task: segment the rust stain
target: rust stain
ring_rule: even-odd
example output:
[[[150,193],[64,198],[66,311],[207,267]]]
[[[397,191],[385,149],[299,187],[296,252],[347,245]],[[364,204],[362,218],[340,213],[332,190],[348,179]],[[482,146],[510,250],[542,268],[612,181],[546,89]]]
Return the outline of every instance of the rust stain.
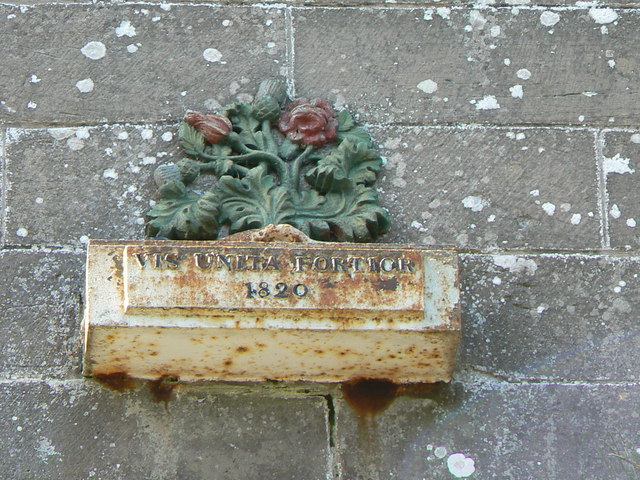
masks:
[[[446,389],[447,382],[423,383],[413,383],[399,384],[387,379],[361,378],[342,383],[341,388],[345,401],[356,413],[360,419],[361,425],[365,425],[389,407],[397,397],[404,396],[415,398],[429,398],[437,401]]]
[[[245,346],[240,346],[235,350],[239,353],[244,353],[250,350],[249,349],[249,348]]]
[[[135,389],[136,385],[136,380],[123,371],[117,371],[119,372],[96,374],[93,377],[98,383],[114,391],[121,393],[127,390]]]
[[[346,401],[350,406],[358,415],[361,421],[364,422],[371,419],[388,408],[397,396],[399,385],[389,380],[383,379],[361,378],[342,383],[341,390]]]
[[[372,281],[372,284],[376,290],[396,291],[399,284],[398,280],[395,276],[388,279],[379,279]]]
[[[156,402],[164,402],[165,406],[173,397],[173,391],[178,383],[178,378],[171,375],[163,375],[157,379],[149,382],[149,389],[153,397]]]

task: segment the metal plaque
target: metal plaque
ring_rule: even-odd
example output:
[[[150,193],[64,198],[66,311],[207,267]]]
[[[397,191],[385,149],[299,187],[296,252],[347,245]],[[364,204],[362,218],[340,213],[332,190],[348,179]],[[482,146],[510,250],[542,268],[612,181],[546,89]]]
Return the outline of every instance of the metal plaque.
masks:
[[[168,374],[184,380],[213,379],[246,381],[270,379],[327,381],[341,381],[359,378],[384,378],[399,382],[424,382],[450,379],[460,334],[457,254],[453,250],[381,244],[254,242],[187,242],[171,241],[125,242],[91,241],[88,250],[87,277],[87,307],[85,317],[85,373],[91,375],[125,374],[138,378],[157,378]]]

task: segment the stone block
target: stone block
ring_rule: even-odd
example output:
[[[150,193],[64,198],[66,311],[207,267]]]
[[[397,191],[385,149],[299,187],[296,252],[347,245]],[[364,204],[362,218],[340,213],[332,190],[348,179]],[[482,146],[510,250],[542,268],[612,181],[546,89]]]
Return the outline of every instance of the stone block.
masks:
[[[4,450],[0,464],[5,480],[94,478],[106,480],[123,478],[193,480],[206,478],[235,479],[273,479],[277,478],[326,479],[328,444],[325,418],[326,406],[323,398],[274,398],[255,396],[214,395],[205,390],[175,391],[175,399],[165,403],[156,403],[145,388],[119,395],[86,379],[66,382],[1,384],[0,391],[3,407],[0,417],[1,430],[0,437]]]
[[[0,252],[0,304],[4,306],[0,311],[0,376],[7,377],[49,375],[62,376],[80,373],[80,328],[82,284],[82,275],[84,256],[80,254],[54,251],[5,250]]]
[[[394,128],[390,129],[374,128],[372,134],[387,162],[379,187],[381,202],[391,212],[392,230],[383,241],[435,244],[455,244],[463,248],[551,248],[555,249],[600,248],[600,226],[597,196],[597,169],[593,144],[595,135],[589,130],[556,129],[420,127]]]
[[[605,131],[602,135],[603,149],[601,162],[606,184],[607,200],[607,215],[611,248],[630,248],[637,249],[640,244],[640,197],[639,193],[640,181],[640,131]]]
[[[435,389],[429,398],[399,398],[384,412],[372,420],[362,421],[344,402],[336,402],[336,441],[344,479],[353,480],[380,480],[389,478],[435,480],[458,478],[482,479],[557,480],[581,478],[599,480],[637,478],[638,470],[614,454],[638,463],[638,430],[640,426],[638,386],[606,385],[577,385],[482,383],[469,379],[464,383],[456,383]]]
[[[279,8],[229,7],[206,5],[154,4],[136,5],[112,3],[99,6],[61,3],[26,6],[3,6],[0,10],[0,30],[9,38],[21,40],[0,43],[0,51],[3,67],[0,73],[0,122],[52,122],[79,124],[103,122],[145,122],[180,119],[187,109],[216,110],[219,106],[254,93],[262,78],[280,75],[285,61],[286,42],[283,10]]]
[[[522,379],[559,379],[571,381],[639,381],[640,375],[637,365],[637,353],[640,349],[640,303],[637,292],[640,287],[640,259],[636,257],[573,255],[495,255],[465,255],[462,262],[463,339],[460,354],[460,365],[468,364],[496,375]]]
[[[521,5],[507,8],[437,7],[418,9],[379,8],[373,9],[294,9],[295,55],[294,71],[298,95],[322,96],[339,105],[348,105],[367,122],[413,124],[485,123],[506,124],[589,124],[638,125],[638,90],[640,53],[634,47],[640,39],[640,11],[608,8],[546,9]]]
[[[143,234],[144,216],[156,196],[152,176],[157,164],[180,159],[176,125],[154,127],[124,125],[120,126],[40,129],[9,129],[6,148],[8,190],[7,195],[6,242],[12,244],[81,245],[89,238],[141,238]]]

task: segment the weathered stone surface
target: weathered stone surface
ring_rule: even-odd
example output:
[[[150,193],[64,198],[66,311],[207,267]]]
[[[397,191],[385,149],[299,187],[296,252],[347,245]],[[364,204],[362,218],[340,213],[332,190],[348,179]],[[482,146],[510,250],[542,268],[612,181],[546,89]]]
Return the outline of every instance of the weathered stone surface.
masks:
[[[266,397],[230,396],[208,394],[205,390],[178,391],[176,399],[164,404],[155,402],[145,389],[120,395],[86,380],[70,382],[10,384],[0,386],[3,408],[0,414],[1,431],[0,440],[5,449],[0,464],[5,479],[62,479],[81,478],[110,479],[127,478],[196,480],[205,478],[246,479],[284,478],[326,479],[328,447],[324,398],[279,399]]]
[[[474,248],[600,248],[600,226],[597,199],[597,171],[594,148],[594,133],[585,130],[543,129],[506,129],[430,127],[372,129],[372,134],[388,161],[379,185],[381,202],[391,213],[392,229],[384,241],[448,244]]]
[[[0,306],[0,376],[63,375],[80,372],[80,322],[84,256],[80,254],[60,252],[42,252],[26,250],[5,250],[0,252]]]
[[[307,96],[324,96],[339,104],[347,104],[369,122],[384,122],[442,124],[450,122],[638,125],[638,90],[640,53],[634,46],[640,39],[639,10],[543,9],[532,7],[503,8],[415,9],[294,9],[295,47],[295,77],[298,93]],[[323,45],[332,45],[329,53]]]
[[[610,240],[611,246],[615,248],[638,248],[640,242],[640,131],[607,131],[602,134],[603,148],[602,168],[606,181],[606,189],[608,196],[607,214]]]
[[[0,30],[6,38],[0,44],[0,56],[3,67],[0,71],[0,121],[85,123],[109,121],[118,122],[129,121],[138,122],[179,119],[187,109],[215,109],[241,95],[253,94],[261,79],[279,74],[285,59],[285,31],[283,10],[276,8],[163,5],[126,5],[114,3],[99,6],[54,4],[29,7],[3,6],[0,10]]]
[[[8,191],[7,198],[8,205],[6,242],[12,244],[85,244],[88,238],[142,238],[144,217],[155,197],[152,173],[158,164],[179,158],[176,126],[154,127],[125,125],[110,127],[31,129],[10,129],[6,146]]]
[[[637,463],[640,421],[637,411],[640,406],[638,386],[525,384],[518,385],[495,383],[474,386],[473,379],[443,387],[429,399],[399,398],[383,413],[365,426],[345,403],[338,402],[336,410],[337,445],[342,464],[343,478],[353,480],[378,480],[391,478],[437,480],[459,478],[537,480],[561,480],[579,478],[598,480],[638,478],[632,466],[610,454],[619,454]]]
[[[497,375],[520,378],[549,378],[571,380],[640,380],[640,370],[637,366],[637,355],[640,350],[640,301],[637,292],[640,287],[640,258],[578,255],[464,255],[462,268],[463,339],[460,354],[460,361]]]
[[[6,208],[5,201],[5,159],[4,149],[5,141],[5,129],[0,129],[0,245],[4,245],[5,225]]]

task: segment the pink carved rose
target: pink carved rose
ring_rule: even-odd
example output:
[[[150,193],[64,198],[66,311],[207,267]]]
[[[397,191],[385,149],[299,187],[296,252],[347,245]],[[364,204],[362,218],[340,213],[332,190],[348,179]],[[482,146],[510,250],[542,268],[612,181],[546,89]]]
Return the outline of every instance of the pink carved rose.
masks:
[[[326,101],[317,99],[310,103],[307,99],[298,99],[291,104],[289,111],[285,112],[280,116],[279,123],[279,130],[289,138],[293,142],[306,145],[321,146],[335,139],[338,122],[333,116],[334,112],[330,105]]]
[[[184,116],[185,121],[203,134],[205,139],[209,142],[215,144],[227,136],[232,129],[232,125],[229,119],[222,115],[213,114],[207,115],[197,112],[189,112]]]

